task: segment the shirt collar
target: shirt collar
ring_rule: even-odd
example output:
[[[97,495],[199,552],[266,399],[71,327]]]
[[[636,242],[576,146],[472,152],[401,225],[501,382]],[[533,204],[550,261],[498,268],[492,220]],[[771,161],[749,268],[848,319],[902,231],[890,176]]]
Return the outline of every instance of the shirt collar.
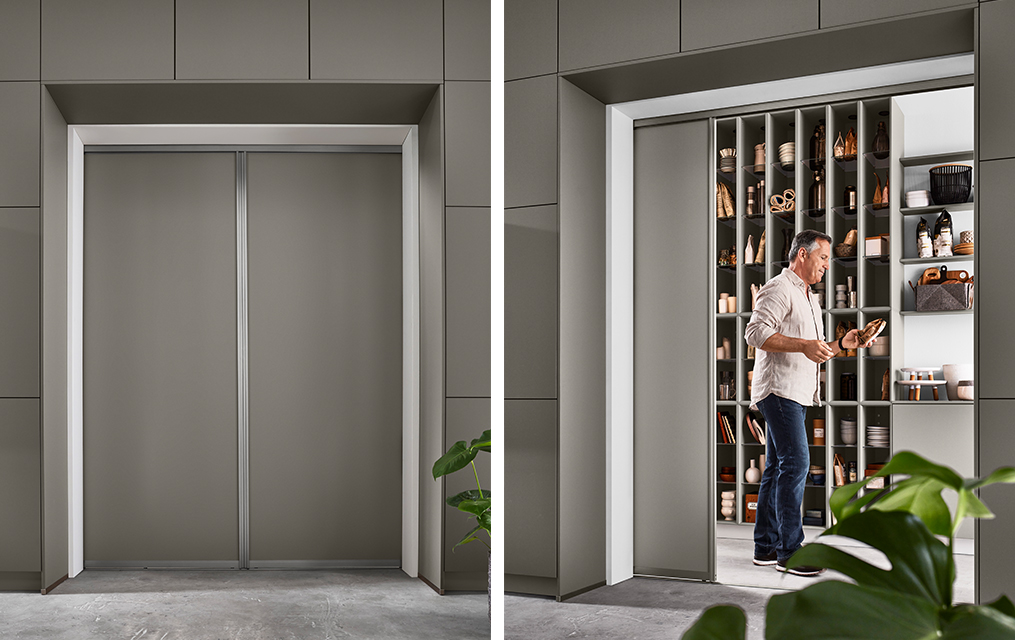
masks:
[[[790,282],[798,288],[805,291],[808,289],[808,285],[791,269],[787,267],[784,267],[782,273],[784,275],[788,278]]]

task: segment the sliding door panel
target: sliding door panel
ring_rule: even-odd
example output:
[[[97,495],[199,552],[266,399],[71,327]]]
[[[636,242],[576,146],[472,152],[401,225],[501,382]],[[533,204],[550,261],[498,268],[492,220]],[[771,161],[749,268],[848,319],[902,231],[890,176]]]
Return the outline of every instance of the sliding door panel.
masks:
[[[398,154],[254,153],[248,154],[248,195],[250,542],[251,567],[398,564],[400,556],[401,504],[402,267],[401,158]]]
[[[237,400],[235,202],[235,158],[234,154],[162,153],[88,154],[85,161],[84,266],[84,455],[85,559],[88,566],[177,566],[190,563],[235,566],[238,560]]]

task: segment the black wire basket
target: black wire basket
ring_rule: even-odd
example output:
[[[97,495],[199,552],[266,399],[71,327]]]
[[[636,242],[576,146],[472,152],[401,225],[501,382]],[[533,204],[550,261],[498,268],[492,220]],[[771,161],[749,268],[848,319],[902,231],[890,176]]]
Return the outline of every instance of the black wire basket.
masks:
[[[936,205],[964,203],[968,200],[971,189],[972,169],[969,165],[953,164],[946,164],[930,168],[931,197]]]

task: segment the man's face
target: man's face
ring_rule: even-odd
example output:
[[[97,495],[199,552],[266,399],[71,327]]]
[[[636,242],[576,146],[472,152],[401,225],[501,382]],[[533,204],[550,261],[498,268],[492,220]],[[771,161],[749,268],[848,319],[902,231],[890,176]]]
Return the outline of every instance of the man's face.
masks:
[[[817,248],[808,254],[803,249],[796,259],[800,266],[798,273],[801,277],[808,285],[812,285],[822,280],[826,271],[829,267],[830,249],[830,244],[826,241],[819,239]]]

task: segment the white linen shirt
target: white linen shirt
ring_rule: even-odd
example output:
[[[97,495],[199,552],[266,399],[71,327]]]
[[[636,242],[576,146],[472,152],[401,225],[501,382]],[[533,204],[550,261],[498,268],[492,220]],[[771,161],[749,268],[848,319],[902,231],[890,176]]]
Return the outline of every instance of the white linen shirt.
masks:
[[[757,403],[772,393],[805,406],[819,404],[818,365],[799,352],[767,352],[761,346],[773,335],[778,333],[788,337],[810,340],[824,340],[822,311],[818,304],[816,295],[810,295],[808,286],[792,269],[784,268],[781,273],[763,286],[757,294],[753,312],[745,331],[746,343],[756,348],[756,358],[752,383],[751,408],[757,411]]]

